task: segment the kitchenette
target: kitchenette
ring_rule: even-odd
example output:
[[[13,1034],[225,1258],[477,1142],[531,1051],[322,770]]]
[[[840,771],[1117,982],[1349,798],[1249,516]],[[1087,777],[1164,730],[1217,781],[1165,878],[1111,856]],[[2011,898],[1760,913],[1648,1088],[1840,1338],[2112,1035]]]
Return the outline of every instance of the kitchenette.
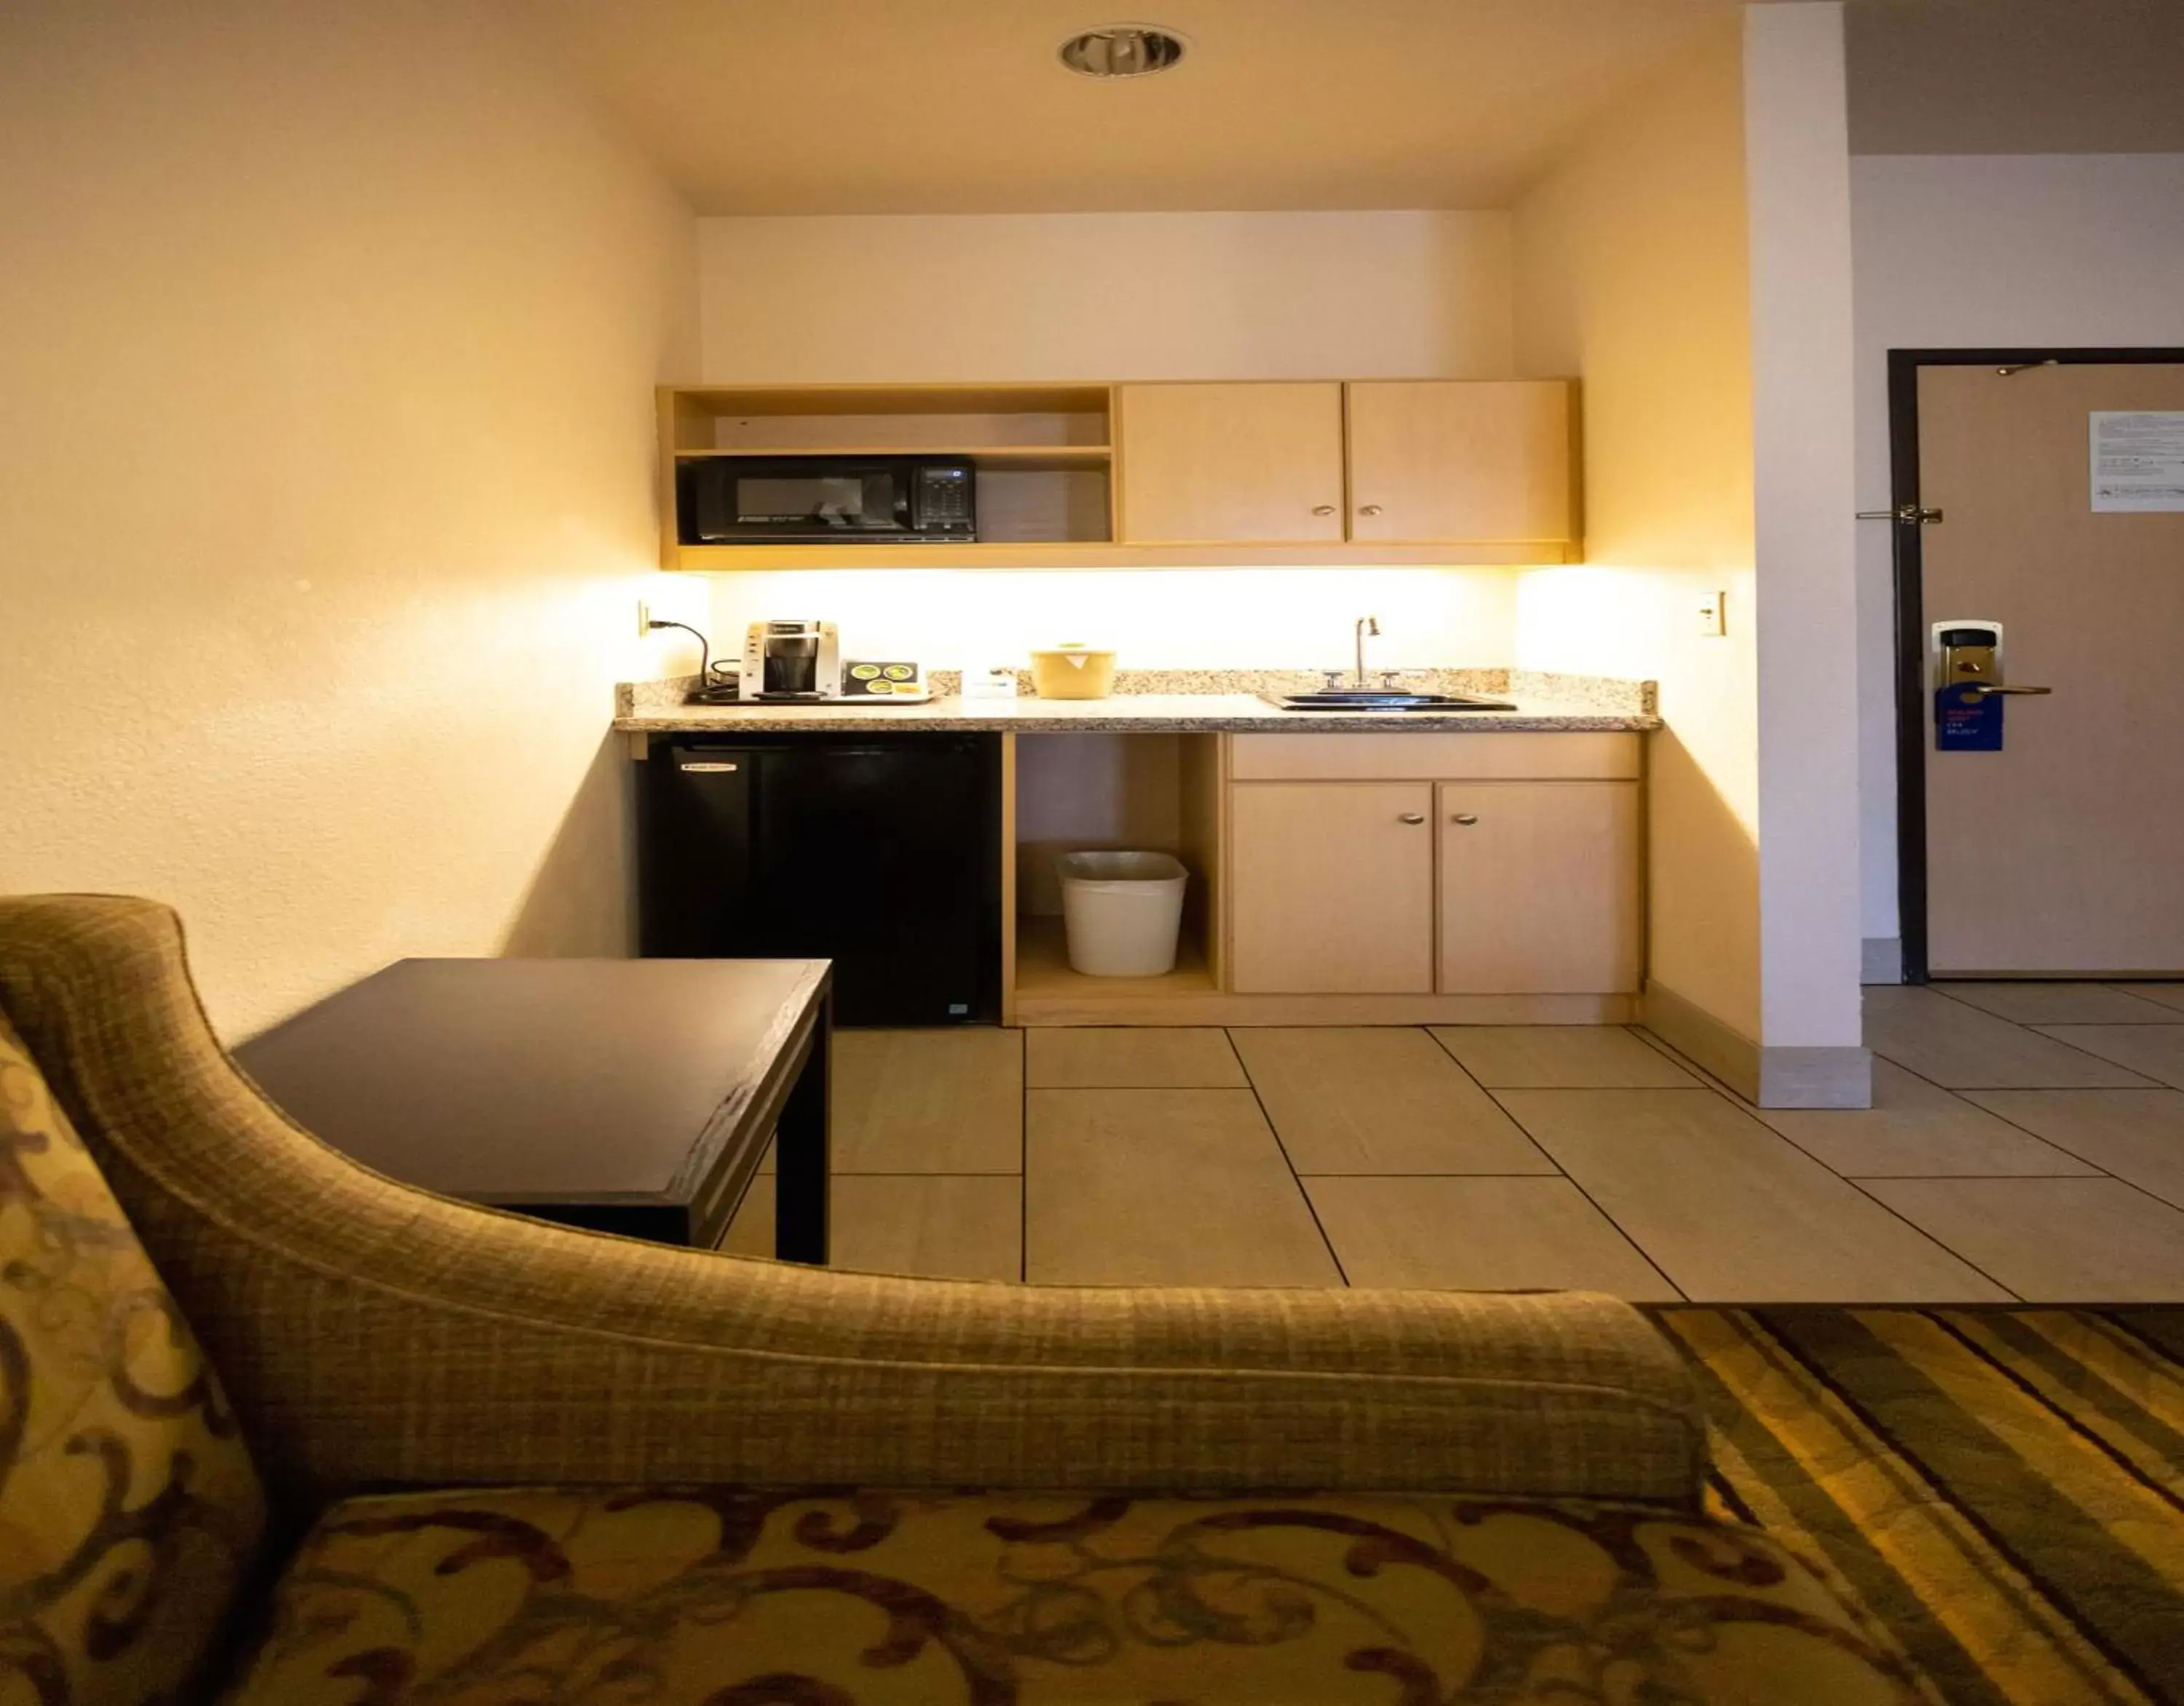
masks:
[[[846,1025],[1192,1025],[1625,1022],[1642,979],[1645,735],[1660,725],[1652,683],[1474,665],[1384,668],[1380,620],[1368,612],[1327,640],[1323,670],[1134,668],[1128,655],[1061,641],[932,668],[840,608],[754,620],[694,677],[624,685],[613,724],[638,766],[642,951],[669,956],[827,955],[836,961],[838,1018]],[[1334,575],[1369,567],[1565,563],[1580,557],[1573,387],[1561,381],[1325,381],[1044,386],[663,387],[660,404],[663,567],[676,570],[1204,568],[1291,563]],[[1173,958],[1145,975],[1105,975],[1067,939],[1064,857],[1117,850],[1167,857],[1184,880]]]
[[[1629,1019],[1642,965],[1641,842],[1644,734],[1658,726],[1649,685],[1479,670],[1449,671],[1450,694],[1495,698],[1512,709],[1283,709],[1266,695],[1309,685],[1286,673],[1123,671],[1110,697],[967,698],[944,674],[926,703],[691,705],[682,681],[626,686],[616,724],[639,764],[646,952],[788,953],[794,940],[838,959],[844,1022],[1071,1025],[1619,1023]],[[1155,978],[1105,978],[1072,972],[1063,945],[1057,859],[1100,847],[1171,853],[1190,875],[1175,969]],[[768,819],[811,826],[784,846],[754,841]],[[967,957],[950,997],[933,970]],[[831,759],[831,776],[804,785],[790,779]]]

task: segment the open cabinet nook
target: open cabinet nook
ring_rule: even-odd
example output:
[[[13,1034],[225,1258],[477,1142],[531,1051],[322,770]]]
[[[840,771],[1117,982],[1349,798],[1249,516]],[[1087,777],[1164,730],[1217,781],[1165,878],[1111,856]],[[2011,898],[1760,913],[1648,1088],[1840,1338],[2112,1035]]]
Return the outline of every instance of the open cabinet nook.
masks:
[[[1025,734],[1009,737],[1015,750],[1013,836],[1008,865],[1014,876],[1013,957],[1015,1022],[1025,1024],[1161,1023],[1178,1003],[1213,997],[1219,989],[1217,886],[1219,875],[1220,735],[1092,733]],[[1069,968],[1057,859],[1068,852],[1107,849],[1158,851],[1176,856],[1189,874],[1175,968],[1162,977],[1121,978],[1086,976]]]

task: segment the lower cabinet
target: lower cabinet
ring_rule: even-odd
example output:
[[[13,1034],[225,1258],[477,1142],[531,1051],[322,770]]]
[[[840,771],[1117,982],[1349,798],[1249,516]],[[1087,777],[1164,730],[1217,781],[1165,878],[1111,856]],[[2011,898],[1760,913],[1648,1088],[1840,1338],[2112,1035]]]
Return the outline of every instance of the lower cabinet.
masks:
[[[1636,991],[1641,974],[1641,800],[1633,764],[1619,777],[1458,781],[1241,780],[1230,784],[1228,873],[1228,986],[1238,994],[1618,994]],[[1326,766],[1351,754],[1270,747],[1242,767]],[[1352,742],[1358,769],[1425,756],[1362,745],[1370,736],[1340,736]],[[1483,736],[1470,750],[1501,764],[1520,755],[1511,737]],[[1574,747],[1544,749],[1550,764],[1579,758]]]
[[[1637,783],[1604,781],[1446,782],[1437,786],[1440,897],[1437,988],[1443,993],[1610,993],[1637,989],[1641,959],[1640,819]]]
[[[1424,993],[1434,989],[1434,785],[1428,782],[1308,782],[1246,784],[1231,788],[1229,865],[1230,988],[1240,993]]]

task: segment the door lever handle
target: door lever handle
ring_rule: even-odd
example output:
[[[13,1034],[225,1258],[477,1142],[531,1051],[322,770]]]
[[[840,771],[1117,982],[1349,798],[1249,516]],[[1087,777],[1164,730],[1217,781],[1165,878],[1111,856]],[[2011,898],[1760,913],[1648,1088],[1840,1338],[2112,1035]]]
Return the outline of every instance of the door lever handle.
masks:
[[[1964,686],[1963,691],[1985,695],[2001,694],[2029,695],[2049,695],[2054,691],[2051,686],[2001,685],[1985,683],[1970,683]]]

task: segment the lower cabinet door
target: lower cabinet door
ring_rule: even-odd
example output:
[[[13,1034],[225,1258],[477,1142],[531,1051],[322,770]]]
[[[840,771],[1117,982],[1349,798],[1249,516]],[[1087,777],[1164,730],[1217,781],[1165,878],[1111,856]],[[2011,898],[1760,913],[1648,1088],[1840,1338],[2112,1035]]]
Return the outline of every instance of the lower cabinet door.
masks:
[[[1433,988],[1434,798],[1431,783],[1240,783],[1230,788],[1230,987],[1245,993],[1422,993]]]
[[[1440,855],[1439,990],[1446,993],[1618,993],[1636,990],[1641,975],[1640,805],[1637,783],[1623,781],[1440,783],[1436,812]]]

